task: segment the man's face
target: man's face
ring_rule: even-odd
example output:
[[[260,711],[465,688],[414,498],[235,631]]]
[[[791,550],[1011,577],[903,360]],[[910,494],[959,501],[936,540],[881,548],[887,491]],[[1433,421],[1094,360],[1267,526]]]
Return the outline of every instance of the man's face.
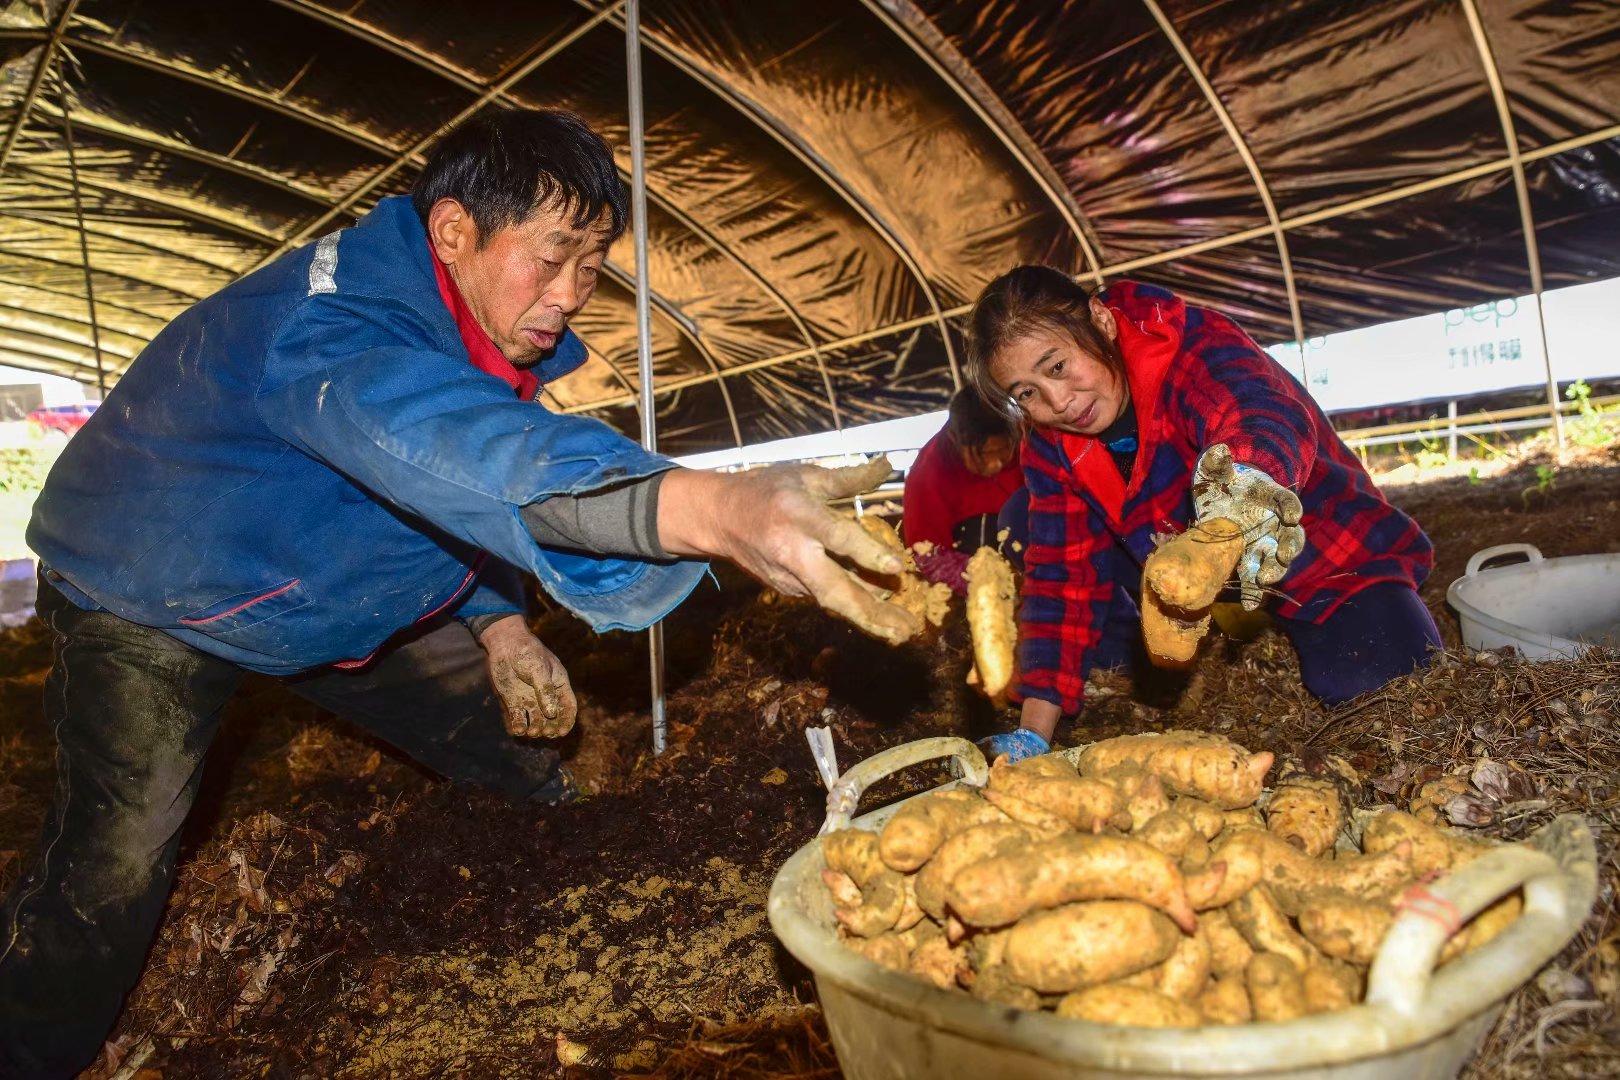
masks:
[[[444,262],[474,316],[505,357],[518,367],[532,366],[557,344],[572,317],[585,305],[594,292],[608,245],[609,215],[606,210],[587,228],[576,228],[570,207],[542,206],[521,223],[496,230],[479,246],[480,232],[470,213],[455,199],[441,199],[431,210],[427,229],[437,255]]]
[[[961,449],[961,456],[966,467],[973,474],[982,477],[994,477],[1007,467],[1013,457],[1013,444],[1011,439],[1005,436],[992,436],[978,445]]]

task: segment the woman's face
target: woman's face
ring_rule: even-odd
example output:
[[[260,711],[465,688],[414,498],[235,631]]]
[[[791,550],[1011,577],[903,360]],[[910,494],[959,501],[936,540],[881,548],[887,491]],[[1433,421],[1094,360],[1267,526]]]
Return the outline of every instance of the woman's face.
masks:
[[[1083,350],[1071,335],[1056,331],[1038,330],[1012,340],[996,352],[989,365],[990,376],[1035,425],[1077,434],[1097,435],[1118,419],[1128,400],[1127,384],[1098,358]],[[1093,320],[1109,341],[1116,340],[1117,329],[1110,311],[1099,303],[1092,303]]]

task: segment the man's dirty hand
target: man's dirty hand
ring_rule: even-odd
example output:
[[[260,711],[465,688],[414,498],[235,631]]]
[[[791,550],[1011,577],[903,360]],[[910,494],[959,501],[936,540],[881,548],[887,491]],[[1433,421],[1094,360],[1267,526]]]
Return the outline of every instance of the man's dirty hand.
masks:
[[[487,664],[492,684],[502,704],[506,728],[515,737],[558,738],[568,733],[574,725],[577,713],[577,702],[566,671],[560,660],[531,633],[522,616],[515,615],[494,623],[484,630],[479,639],[487,655]]]
[[[777,465],[731,475],[680,469],[668,474],[661,488],[658,517],[661,544],[674,554],[726,557],[783,595],[812,597],[817,603],[879,639],[892,643],[904,642],[922,629],[920,617],[882,598],[881,593],[834,560],[836,556],[878,575],[895,575],[903,569],[899,555],[864,530],[852,517],[834,512],[827,503],[866,492],[882,482],[892,470],[886,457],[879,456],[859,466],[831,469],[810,465]]]

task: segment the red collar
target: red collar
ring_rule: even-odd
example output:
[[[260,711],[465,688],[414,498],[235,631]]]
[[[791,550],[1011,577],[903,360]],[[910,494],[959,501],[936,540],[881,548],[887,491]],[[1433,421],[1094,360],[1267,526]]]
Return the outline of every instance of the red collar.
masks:
[[[1136,413],[1140,444],[1130,492],[1113,460],[1094,437],[1058,432],[1058,441],[1070,463],[1073,474],[1080,485],[1091,492],[1116,525],[1122,521],[1124,505],[1132,491],[1140,488],[1148,472],[1152,454],[1163,437],[1162,427],[1170,420],[1158,414],[1161,387],[1181,347],[1184,313],[1179,304],[1171,309],[1157,303],[1150,312],[1134,312],[1109,303],[1119,330],[1118,342]]]
[[[511,386],[521,400],[533,400],[539,391],[540,383],[534,372],[515,367],[500,351],[477,321],[443,262],[430,249],[430,253],[441,298],[452,315],[472,365],[481,371],[501,379]]]

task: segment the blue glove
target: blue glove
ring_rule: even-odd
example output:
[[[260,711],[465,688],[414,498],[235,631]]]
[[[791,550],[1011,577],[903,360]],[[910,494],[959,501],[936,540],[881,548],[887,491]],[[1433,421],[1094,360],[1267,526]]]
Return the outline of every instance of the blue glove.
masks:
[[[1026,728],[1020,728],[1011,732],[994,735],[977,743],[988,762],[992,762],[1004,754],[1010,763],[1045,754],[1051,749],[1047,740],[1034,731]]]

